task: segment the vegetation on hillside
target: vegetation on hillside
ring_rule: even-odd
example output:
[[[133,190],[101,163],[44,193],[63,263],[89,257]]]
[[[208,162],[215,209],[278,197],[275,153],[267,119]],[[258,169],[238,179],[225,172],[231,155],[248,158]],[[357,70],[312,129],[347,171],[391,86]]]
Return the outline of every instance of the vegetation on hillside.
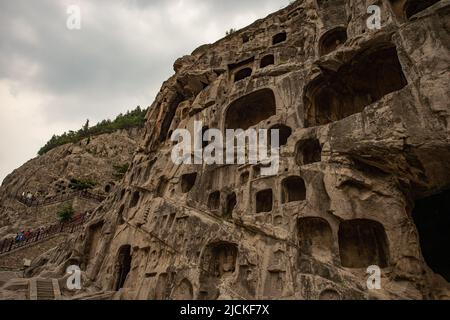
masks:
[[[120,114],[113,120],[108,119],[100,122],[94,126],[90,127],[88,119],[79,131],[72,131],[65,132],[61,135],[53,135],[51,139],[39,150],[38,154],[42,155],[59,146],[70,143],[76,143],[86,138],[90,141],[90,137],[102,134],[109,133],[122,129],[127,129],[135,127],[142,127],[145,123],[145,117],[148,109],[142,109],[138,106],[137,108],[124,114]]]
[[[236,29],[232,28],[231,29],[226,31],[226,36],[230,35],[236,32]]]
[[[97,184],[93,181],[88,179],[82,180],[84,179],[76,179],[74,178],[70,180],[70,183],[69,188],[71,188],[73,190],[80,191],[84,191],[90,189],[92,189]]]
[[[120,180],[123,178],[125,174],[128,170],[130,166],[130,164],[126,163],[127,164],[119,165],[115,165],[113,166],[115,173],[114,171],[113,176],[116,178],[114,179]]]
[[[58,213],[58,217],[61,222],[68,222],[72,220],[74,214],[74,210],[71,204],[66,204]]]

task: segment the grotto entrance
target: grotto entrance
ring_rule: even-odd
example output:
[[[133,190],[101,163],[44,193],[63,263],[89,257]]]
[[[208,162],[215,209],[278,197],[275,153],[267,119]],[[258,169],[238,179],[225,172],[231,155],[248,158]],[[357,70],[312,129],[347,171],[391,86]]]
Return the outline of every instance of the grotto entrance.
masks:
[[[181,185],[182,193],[187,193],[191,191],[194,186],[197,179],[197,173],[191,173],[187,174],[184,174],[181,178]]]
[[[423,256],[428,265],[434,272],[439,274],[450,282],[450,258],[449,254],[450,238],[450,189],[441,193],[416,201],[412,215],[420,236],[420,243]]]
[[[215,300],[219,295],[219,291],[217,287],[218,284],[222,278],[232,275],[236,272],[238,249],[236,244],[225,242],[219,242],[208,245],[205,250],[201,260],[201,269],[200,280],[201,286],[199,294],[199,300]]]
[[[407,19],[409,19],[416,14],[430,7],[436,3],[440,1],[441,0],[407,0],[405,4],[405,15]]]
[[[87,245],[85,250],[85,254],[87,254],[87,259],[86,263],[89,264],[93,262],[97,254],[98,246],[101,241],[102,235],[102,231],[104,223],[103,220],[98,223],[89,227],[88,232],[88,238]]]
[[[319,140],[315,139],[308,139],[299,142],[296,147],[296,162],[298,166],[306,165],[318,162],[321,162],[322,148]]]
[[[291,202],[302,201],[306,200],[306,188],[305,183],[303,179],[297,176],[293,176],[287,178],[282,181],[282,200],[283,204]]]
[[[322,262],[327,262],[331,261],[332,257],[333,239],[332,230],[329,224],[325,219],[317,217],[308,217],[306,218],[300,218],[297,223],[298,233],[298,241],[301,255],[306,255],[311,256]]]
[[[362,112],[365,107],[379,100],[387,94],[400,90],[407,85],[407,81],[405,77],[394,46],[386,45],[375,49],[367,50],[342,67],[336,72],[329,71],[311,82],[305,89],[304,102],[305,114],[305,127],[311,127],[325,125],[332,122],[341,120],[354,114]]]
[[[227,195],[227,200],[224,215],[225,218],[230,219],[232,218],[233,214],[233,212],[237,204],[237,200],[236,193],[234,192],[232,193]]]
[[[259,191],[256,195],[256,213],[262,213],[271,212],[273,208],[273,193],[272,189],[267,189],[265,190]]]
[[[353,268],[366,268],[372,265],[376,265],[382,268],[388,267],[389,254],[387,238],[383,225],[376,221],[365,219],[355,219],[341,222],[338,233],[339,241],[339,249],[342,267]]]
[[[131,269],[131,263],[132,259],[131,254],[131,245],[123,245],[119,250],[115,270],[115,280],[114,291],[118,291],[123,288],[127,277]]]
[[[267,119],[276,114],[276,105],[274,93],[271,89],[262,89],[249,94],[233,102],[227,109],[225,117],[225,129],[239,129],[246,130],[255,125]]]
[[[322,56],[332,52],[342,45],[347,41],[347,33],[345,28],[341,27],[337,27],[329,31],[323,35],[319,42],[319,52],[320,56]]]

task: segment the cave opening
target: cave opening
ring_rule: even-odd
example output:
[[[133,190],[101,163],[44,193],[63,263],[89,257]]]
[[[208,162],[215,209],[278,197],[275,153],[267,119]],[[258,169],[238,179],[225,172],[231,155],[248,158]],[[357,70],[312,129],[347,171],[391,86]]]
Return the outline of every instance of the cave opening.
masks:
[[[423,256],[427,264],[434,272],[439,274],[450,282],[450,259],[449,255],[450,237],[450,189],[441,193],[422,199],[416,201],[412,216],[419,232],[420,242]]]
[[[225,211],[225,218],[230,219],[232,218],[232,215],[235,208],[237,204],[237,200],[236,193],[234,192],[227,195]]]
[[[297,144],[296,153],[296,162],[299,166],[306,165],[314,163],[321,162],[322,147],[318,139],[309,139],[301,141]]]
[[[220,205],[220,199],[221,195],[220,191],[215,191],[210,194],[208,198],[208,208],[211,210],[215,210],[219,209]]]
[[[364,219],[355,219],[341,222],[338,233],[339,241],[339,249],[342,267],[353,268],[366,268],[372,265],[376,265],[382,268],[388,267],[389,253],[387,237],[383,225],[376,221]]]
[[[287,143],[289,138],[292,134],[292,129],[289,127],[285,125],[281,124],[276,124],[278,125],[273,126],[269,129],[268,138],[268,146],[270,149],[271,143],[271,130],[279,130],[279,146],[285,146]]]
[[[225,117],[225,129],[240,129],[245,130],[267,119],[276,114],[276,108],[275,95],[271,89],[262,89],[249,94],[233,102],[227,109]]]
[[[183,96],[181,94],[175,93],[177,94],[173,95],[167,103],[166,110],[167,110],[161,125],[160,133],[159,137],[159,141],[162,142],[166,141],[167,139],[171,137],[170,128],[172,125],[173,120],[176,114],[177,109],[180,104],[183,100]]]
[[[329,224],[325,219],[317,217],[307,217],[298,219],[298,241],[300,250],[300,254],[314,257],[316,259],[322,262],[327,262],[331,261],[332,257],[333,239],[331,226]]]
[[[275,60],[274,55],[265,55],[261,60],[260,64],[260,68],[264,68],[268,66],[273,65],[275,64]]]
[[[236,245],[231,243],[218,243],[210,248],[209,262],[207,262],[209,272],[212,275],[219,278],[227,274],[231,274],[235,272],[236,268],[237,256],[238,250]]]
[[[272,43],[274,45],[284,42],[287,40],[287,33],[285,32],[281,32],[273,36]]]
[[[341,120],[354,114],[362,112],[365,107],[379,100],[388,94],[402,89],[408,84],[404,74],[398,57],[396,47],[389,45],[366,51],[356,57],[350,62],[344,65],[335,72],[330,71],[321,75],[306,86],[304,98],[305,118],[305,127],[311,127],[325,125],[329,123]]]
[[[115,291],[119,291],[120,289],[124,287],[127,277],[131,269],[132,256],[131,255],[131,245],[123,245],[119,250],[116,265],[115,287]]]
[[[260,213],[271,212],[273,208],[273,193],[272,189],[267,189],[265,190],[259,191],[256,195],[256,213]]]
[[[306,186],[304,180],[300,177],[294,176],[286,178],[282,182],[282,199],[283,203],[286,203],[306,200]]]
[[[441,0],[408,0],[410,1],[406,1],[404,8],[405,15],[407,19],[409,19],[418,13],[430,7],[440,1]]]
[[[321,38],[319,42],[319,52],[320,56],[322,56],[330,53],[334,51],[339,47],[343,45],[347,40],[347,32],[345,28],[341,27],[337,27],[325,33]]]
[[[236,72],[234,76],[234,82],[237,82],[245,79],[246,78],[250,77],[252,74],[252,69],[250,68],[245,68]]]
[[[166,191],[169,184],[169,183],[168,179],[164,176],[160,177],[157,187],[155,191],[156,191],[156,197],[163,197]]]
[[[130,201],[130,206],[128,207],[132,208],[136,207],[140,199],[140,193],[139,191],[135,191],[132,196],[132,199]]]
[[[197,179],[197,173],[188,173],[190,174],[186,174],[182,175],[181,180],[181,185],[182,193],[187,193],[191,191],[194,186]]]
[[[208,245],[205,249],[201,259],[201,273],[200,277],[201,281],[201,285],[199,291],[199,299],[204,300],[216,300],[220,292],[218,288],[218,284],[223,277],[229,276],[234,274],[237,268],[237,264],[238,248],[236,244],[227,242],[219,242]]]

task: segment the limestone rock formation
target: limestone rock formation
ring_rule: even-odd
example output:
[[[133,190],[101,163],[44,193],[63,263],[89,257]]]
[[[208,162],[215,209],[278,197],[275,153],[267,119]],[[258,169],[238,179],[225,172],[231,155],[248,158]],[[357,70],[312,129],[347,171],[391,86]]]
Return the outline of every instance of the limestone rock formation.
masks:
[[[175,75],[165,82],[149,112],[143,143],[134,157],[131,167],[122,183],[95,212],[94,217],[84,232],[42,260],[33,262],[28,274],[63,278],[66,265],[77,264],[83,271],[83,291],[74,293],[64,291],[62,295],[81,298],[157,299],[450,299],[450,266],[448,262],[450,189],[449,22],[450,1],[370,0],[302,0],[212,44],[203,46],[174,63]],[[194,121],[202,121],[205,128],[230,129],[241,128],[280,129],[282,145],[280,170],[275,176],[260,176],[261,165],[175,165],[171,160],[171,133],[178,128],[187,128],[194,135]],[[381,30],[370,30],[367,26],[367,7],[373,4],[380,6],[382,14]],[[381,290],[369,290],[367,269],[370,265],[381,268]]]
[[[9,251],[10,242],[5,241],[15,237],[19,231],[34,230],[58,224],[58,211],[67,204],[71,204],[77,215],[96,208],[107,195],[112,192],[121,179],[117,172],[117,168],[126,164],[130,164],[135,151],[143,134],[143,129],[135,128],[92,137],[75,144],[67,144],[56,148],[41,156],[31,160],[5,178],[0,190],[0,268],[10,268],[15,269],[23,267],[24,259],[31,260],[56,246],[67,239],[67,233],[74,230],[67,228],[63,234],[51,234],[39,243],[30,243],[25,247]],[[78,181],[89,181],[95,184],[89,192],[79,192],[74,185],[74,179]],[[26,197],[32,195],[31,200]]]

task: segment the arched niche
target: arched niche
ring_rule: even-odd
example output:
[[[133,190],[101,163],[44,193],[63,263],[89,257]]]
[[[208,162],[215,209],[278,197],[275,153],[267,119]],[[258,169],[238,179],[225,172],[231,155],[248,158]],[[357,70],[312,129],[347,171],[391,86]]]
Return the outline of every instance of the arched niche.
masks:
[[[275,45],[286,41],[287,39],[287,33],[284,31],[273,36],[272,40],[272,44]]]
[[[234,82],[237,82],[245,79],[251,76],[253,71],[252,70],[251,68],[245,68],[236,72],[234,76]]]
[[[397,18],[402,21],[409,20],[415,15],[425,10],[435,4],[441,0],[389,0],[392,10]]]
[[[138,191],[134,191],[136,192],[133,192],[129,207],[132,208],[136,207],[138,205],[140,198],[140,192]]]
[[[283,124],[278,124],[273,126],[269,129],[268,136],[269,147],[271,144],[271,130],[279,130],[279,146],[284,146],[287,144],[288,140],[292,134],[292,129],[289,127]]]
[[[226,219],[230,219],[233,217],[233,213],[235,208],[237,204],[237,197],[235,192],[231,192],[233,193],[228,194],[226,200],[226,204],[225,209],[224,216]]]
[[[264,68],[275,64],[275,59],[274,55],[270,54],[271,55],[267,55],[262,58],[260,64],[260,68]]]
[[[441,0],[407,0],[404,6],[404,13],[405,17],[409,20],[410,19],[415,15],[424,10],[430,7],[440,1]]]
[[[300,177],[296,176],[292,176],[287,178],[282,181],[282,203],[286,203],[306,200],[306,186],[304,180]]]
[[[199,294],[199,299],[206,300],[213,300],[217,298],[219,294],[218,287],[219,282],[223,279],[234,275],[237,269],[238,248],[236,244],[227,242],[216,242],[206,246],[201,257],[201,267],[200,280],[201,286]]]
[[[318,162],[321,162],[322,147],[318,139],[307,139],[299,142],[296,147],[296,161],[297,165],[301,166],[310,164]]]
[[[93,262],[96,256],[98,249],[98,247],[102,238],[102,230],[104,225],[104,221],[103,220],[90,226],[88,229],[87,242],[86,240],[87,245],[86,248],[85,253],[87,253],[87,263],[89,264]]]
[[[241,129],[245,130],[267,119],[276,114],[276,108],[275,95],[271,89],[263,89],[251,93],[243,97],[238,99],[230,104],[226,111],[225,118],[225,129]]]
[[[195,173],[191,173],[182,175],[181,180],[181,187],[182,193],[188,193],[191,191],[195,184],[197,179],[197,173],[193,172]]]
[[[132,256],[131,255],[131,245],[123,245],[119,250],[116,260],[114,280],[114,291],[118,291],[124,287],[127,277],[131,269]]]
[[[366,268],[372,265],[376,265],[383,269],[389,265],[389,250],[387,238],[384,227],[381,223],[372,220],[364,219],[355,219],[341,222],[338,233],[339,239],[339,249],[342,267],[353,268]]]
[[[339,47],[343,45],[347,40],[347,33],[346,28],[342,27],[337,27],[328,31],[323,35],[319,41],[319,55],[322,56],[330,53],[334,51]]]
[[[211,193],[210,192],[208,199],[208,208],[211,210],[218,210],[220,207],[220,201],[221,195],[220,191],[215,191]]]
[[[383,45],[360,54],[348,63],[339,68],[337,72],[328,72],[315,79],[306,86],[304,92],[304,101],[305,127],[319,126],[340,120],[363,111],[365,107],[379,100],[388,94],[403,89],[407,84],[395,47],[391,45]]]
[[[446,190],[421,199],[416,200],[412,215],[414,221],[417,227],[423,256],[428,266],[436,273],[441,275],[450,283],[450,261],[448,251],[450,244],[450,190]]]
[[[256,203],[255,208],[256,206],[256,213],[260,213],[271,212],[273,209],[273,193],[272,189],[266,189],[256,193]]]
[[[333,238],[331,226],[329,224],[325,219],[318,217],[307,217],[298,219],[297,227],[298,231],[298,242],[300,250],[300,254],[310,256],[321,262],[329,262],[332,260],[333,244]]]

